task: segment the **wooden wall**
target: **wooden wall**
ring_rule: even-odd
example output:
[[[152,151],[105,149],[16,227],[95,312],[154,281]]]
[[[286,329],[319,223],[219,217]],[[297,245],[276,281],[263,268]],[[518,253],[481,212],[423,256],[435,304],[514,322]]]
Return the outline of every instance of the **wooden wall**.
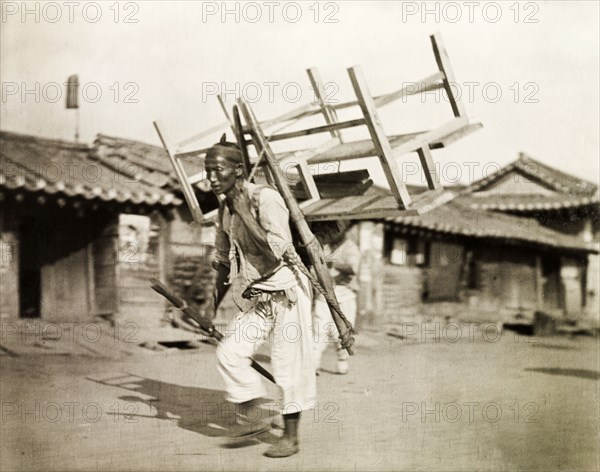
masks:
[[[94,297],[93,310],[95,315],[115,315],[118,310],[117,281],[117,264],[119,248],[119,224],[118,215],[99,215],[95,217],[92,227],[92,239],[91,252],[93,272],[93,289]]]
[[[2,207],[2,259],[0,266],[1,311],[4,317],[15,319],[25,316],[41,318],[48,321],[62,321],[87,320],[92,313],[90,290],[90,280],[92,273],[88,258],[90,235],[88,218],[78,217],[78,213],[69,207],[60,207],[54,202],[39,203],[30,196],[21,194],[18,200],[13,194],[8,196]]]
[[[367,221],[362,221],[355,224],[354,233],[361,255],[358,279],[359,284],[357,325],[374,323],[377,319],[383,317],[384,303],[384,275],[383,271],[384,265],[383,255],[384,233],[384,224]]]
[[[585,279],[586,263],[579,258],[571,257],[561,257],[560,277],[562,286],[564,291],[564,306],[565,314],[570,318],[579,318],[582,314],[585,303]]]
[[[19,319],[19,314],[19,243],[15,217],[11,210],[5,206],[4,203],[0,207],[0,321]]]
[[[212,295],[214,283],[215,272],[212,268],[212,261],[214,257],[214,248],[215,226],[201,226],[191,222],[187,213],[177,211],[170,223],[168,240],[169,252],[167,266],[168,282],[178,294],[197,307],[203,307]]]
[[[588,267],[586,278],[587,283],[586,286],[585,309],[588,318],[593,319],[600,325],[600,256],[595,254],[589,256]]]
[[[23,301],[29,301],[28,295],[21,292],[24,287],[36,292],[35,284],[23,284],[19,277],[27,270],[30,274],[38,274],[39,310],[26,307],[30,316],[39,316],[46,321],[93,321],[97,315],[113,317],[115,321],[132,321],[141,326],[161,325],[167,302],[150,288],[149,277],[166,280],[168,255],[179,264],[190,263],[190,253],[195,253],[197,266],[205,259],[199,256],[204,251],[196,238],[202,232],[197,226],[191,233],[185,224],[172,229],[164,214],[153,212],[150,216],[124,215],[121,207],[107,204],[93,210],[86,207],[85,213],[73,200],[65,199],[60,205],[50,197],[39,202],[36,195],[25,194],[19,201],[12,195],[8,203],[4,201],[0,213],[0,291],[1,297],[0,312],[2,319],[17,319],[23,316]],[[168,239],[173,235],[176,247],[171,251]],[[187,240],[181,241],[181,234],[188,234]]]
[[[140,327],[157,327],[161,326],[165,312],[166,303],[164,299],[154,292],[150,286],[149,278],[164,279],[164,240],[167,229],[167,223],[163,215],[158,212],[153,212],[150,216],[140,215],[120,214],[118,231],[119,237],[116,270],[118,310],[118,318],[120,322],[131,322]]]
[[[496,312],[499,321],[517,314],[532,315],[535,310],[543,310],[559,316],[580,317],[586,302],[586,257],[569,257],[559,251],[546,250],[470,239],[456,240],[427,236],[427,261],[425,265],[416,264],[409,253],[403,265],[391,264],[389,251],[392,245],[389,238],[415,238],[415,235],[397,234],[390,236],[392,229],[388,229],[384,254],[383,281],[382,285],[383,299],[382,307],[378,307],[375,320],[394,321],[406,314],[420,312],[426,314],[428,302],[447,302],[462,303],[487,313]],[[414,241],[405,247],[415,247]]]
[[[44,320],[51,321],[73,321],[90,320],[93,315],[90,310],[89,278],[88,265],[88,220],[64,215],[56,217],[46,225],[46,231],[38,233],[37,237],[40,244],[41,270],[41,315]]]
[[[476,268],[478,275],[477,288],[482,304],[503,307],[516,313],[525,310],[535,310],[537,305],[536,268],[535,255],[530,251],[516,247],[486,244],[476,251]]]
[[[429,254],[427,268],[425,272],[424,300],[429,301],[458,301],[461,288],[461,279],[463,276],[463,270],[465,262],[465,249],[464,244],[448,241],[438,240],[434,240],[429,242]]]
[[[388,322],[400,321],[401,316],[420,306],[422,302],[422,296],[424,281],[424,271],[421,267],[400,266],[388,265],[384,266],[383,275],[384,279],[383,288],[383,318]]]

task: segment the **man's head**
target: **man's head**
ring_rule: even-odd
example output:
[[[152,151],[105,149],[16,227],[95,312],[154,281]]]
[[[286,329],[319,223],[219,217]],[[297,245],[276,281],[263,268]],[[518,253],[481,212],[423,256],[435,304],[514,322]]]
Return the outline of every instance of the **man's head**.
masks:
[[[340,220],[338,221],[320,221],[312,223],[311,228],[314,234],[322,245],[327,244],[337,246],[343,242],[350,227],[349,221]]]
[[[230,190],[234,188],[236,181],[243,178],[242,155],[240,150],[236,144],[226,141],[226,136],[224,133],[221,140],[210,148],[207,152],[205,159],[205,167],[208,179],[214,192],[218,194],[227,194]]]

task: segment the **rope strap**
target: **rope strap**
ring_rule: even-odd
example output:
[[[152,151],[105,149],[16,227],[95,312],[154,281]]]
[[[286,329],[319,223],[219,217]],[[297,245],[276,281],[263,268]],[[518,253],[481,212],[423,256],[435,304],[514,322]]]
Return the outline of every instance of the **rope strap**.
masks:
[[[290,247],[283,256],[284,258],[289,264],[294,265],[308,278],[311,283],[325,299],[330,307],[337,313],[344,323],[351,334],[355,333],[353,326],[343,313],[336,299],[330,296],[304,264],[297,253]]]

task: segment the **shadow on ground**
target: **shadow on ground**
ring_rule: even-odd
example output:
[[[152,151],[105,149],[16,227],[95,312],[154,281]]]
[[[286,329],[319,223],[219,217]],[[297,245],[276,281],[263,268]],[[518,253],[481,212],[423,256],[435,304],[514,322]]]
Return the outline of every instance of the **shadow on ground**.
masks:
[[[525,371],[535,372],[553,375],[566,376],[576,377],[585,379],[594,380],[600,380],[600,373],[596,371],[583,369],[573,369],[551,368],[526,368]]]
[[[107,386],[121,388],[138,395],[122,395],[117,398],[125,402],[136,402],[145,405],[151,414],[137,414],[138,408],[131,413],[125,409],[120,413],[114,413],[123,416],[125,420],[132,418],[149,418],[162,420],[177,421],[177,427],[210,437],[230,437],[230,430],[236,423],[236,411],[235,406],[225,400],[223,391],[197,387],[183,386],[143,377],[132,374],[124,374],[102,380],[87,377],[88,380]],[[272,432],[253,439],[272,445],[277,438]],[[249,441],[234,442],[223,445],[227,447],[241,447]],[[263,414],[271,416],[271,411],[265,409]]]

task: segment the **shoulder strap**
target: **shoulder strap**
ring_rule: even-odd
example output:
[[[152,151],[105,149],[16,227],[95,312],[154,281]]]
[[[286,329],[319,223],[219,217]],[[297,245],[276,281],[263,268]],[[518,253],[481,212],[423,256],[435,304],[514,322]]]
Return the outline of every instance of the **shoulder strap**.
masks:
[[[218,213],[218,221],[219,225],[223,230],[223,219],[226,202],[223,200],[219,202]]]
[[[250,198],[253,206],[256,212],[257,216],[259,216],[259,209],[260,203],[259,196],[260,198],[260,193],[263,189],[270,188],[272,189],[272,187],[268,185],[257,185],[252,189],[252,193],[250,194]]]

